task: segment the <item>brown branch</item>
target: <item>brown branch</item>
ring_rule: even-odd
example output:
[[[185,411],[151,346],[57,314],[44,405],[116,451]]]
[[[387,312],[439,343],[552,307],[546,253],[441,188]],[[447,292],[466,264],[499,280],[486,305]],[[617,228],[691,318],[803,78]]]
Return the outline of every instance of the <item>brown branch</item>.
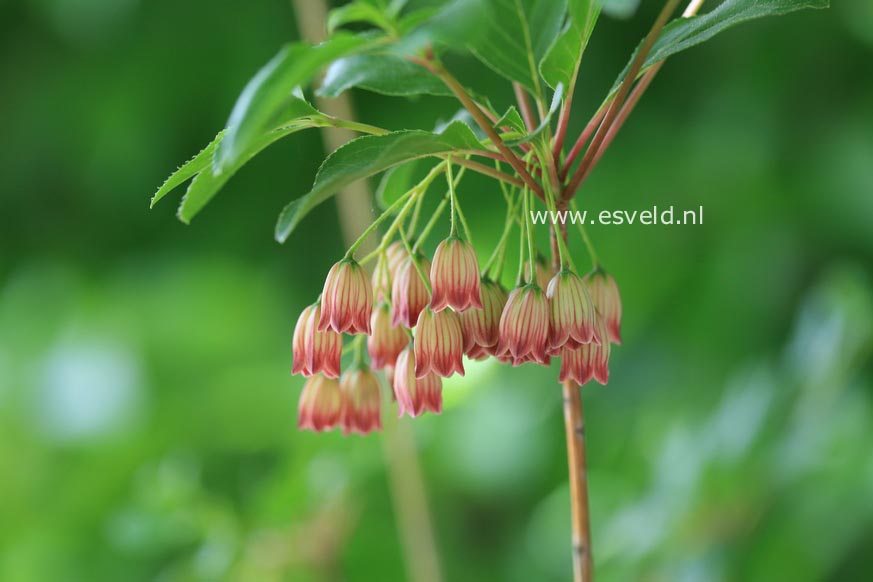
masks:
[[[528,132],[532,132],[536,127],[530,103],[523,87],[518,82],[513,82],[512,85],[513,89],[519,108],[521,114]]]
[[[591,582],[593,578],[593,564],[592,559],[585,442],[585,427],[580,387],[571,381],[563,383],[563,402],[568,458],[569,479],[571,499],[571,519],[573,552],[574,582]]]
[[[595,130],[596,130],[606,112],[608,104],[605,104],[601,109],[596,112],[582,132],[569,153],[560,174],[561,181],[565,180],[570,168]]]
[[[632,62],[628,72],[606,113],[605,117],[579,165],[573,175],[565,190],[565,197],[572,197],[586,174],[601,144],[625,100],[661,30],[678,4],[679,0],[667,0],[664,6]]]
[[[524,186],[524,182],[517,178],[496,169],[474,161],[459,157],[452,157],[452,163],[462,166],[479,173],[486,175],[513,185],[520,188]],[[475,153],[480,154],[479,149]]]
[[[423,66],[436,76],[441,79],[473,117],[476,122],[491,141],[498,149],[519,176],[539,198],[544,199],[543,189],[540,185],[527,170],[524,164],[518,157],[502,140],[487,117],[469,95],[460,83],[443,67],[432,60],[416,57],[409,57],[410,61]]]

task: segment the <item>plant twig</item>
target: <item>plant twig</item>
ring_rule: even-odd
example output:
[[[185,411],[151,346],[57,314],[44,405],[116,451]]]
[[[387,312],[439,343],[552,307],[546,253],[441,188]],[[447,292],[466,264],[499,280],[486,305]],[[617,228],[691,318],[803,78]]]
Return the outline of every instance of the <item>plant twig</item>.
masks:
[[[591,544],[585,440],[585,426],[580,387],[571,381],[563,382],[563,403],[568,459],[569,478],[571,501],[571,519],[573,554],[574,582],[591,582],[593,578],[593,566]]]
[[[523,87],[518,82],[513,82],[512,85],[513,89],[519,108],[522,117],[528,132],[532,132],[536,127],[529,99],[528,98]]]
[[[438,63],[432,60],[418,57],[409,57],[411,61],[424,67],[443,81],[461,103],[469,112],[486,135],[497,148],[523,181],[542,199],[543,191],[540,185],[526,169],[523,163],[518,157],[502,140],[487,117],[469,95],[457,79]]]
[[[627,74],[614,98],[608,108],[606,114],[584,156],[569,182],[565,191],[564,198],[571,198],[577,189],[597,153],[600,146],[619,111],[661,30],[678,4],[679,0],[667,0],[639,50],[633,60]]]

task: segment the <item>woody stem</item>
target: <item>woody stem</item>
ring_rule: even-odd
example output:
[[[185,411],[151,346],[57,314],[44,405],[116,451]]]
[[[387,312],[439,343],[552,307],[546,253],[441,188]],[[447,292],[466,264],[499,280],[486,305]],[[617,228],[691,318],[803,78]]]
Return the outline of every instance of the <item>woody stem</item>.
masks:
[[[574,582],[592,582],[593,573],[587,480],[587,473],[584,418],[580,387],[571,381],[563,382],[563,405],[568,458],[569,481],[571,500],[571,522],[573,557]]]

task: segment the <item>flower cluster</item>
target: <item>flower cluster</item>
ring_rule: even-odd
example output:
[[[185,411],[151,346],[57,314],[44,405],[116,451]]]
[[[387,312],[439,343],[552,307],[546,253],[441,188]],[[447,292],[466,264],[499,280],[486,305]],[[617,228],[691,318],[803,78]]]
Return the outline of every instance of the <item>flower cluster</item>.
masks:
[[[516,366],[529,362],[548,366],[553,356],[561,359],[559,380],[584,384],[592,380],[607,383],[610,343],[620,343],[621,302],[615,280],[600,268],[583,277],[566,268],[551,276],[544,264],[537,263],[534,273],[527,265],[528,281],[508,293],[499,283],[481,275],[476,254],[469,243],[454,235],[439,243],[432,261],[397,242],[385,247],[371,279],[354,259],[345,258],[330,269],[319,301],[303,310],[294,332],[292,373],[308,377],[299,402],[299,428],[320,431],[339,427],[345,432],[365,433],[381,428],[381,394],[375,370],[385,370],[400,415],[418,416],[426,411],[442,412],[442,378],[465,374],[463,357],[479,360],[491,357]],[[360,352],[354,365],[341,374],[343,334],[358,335],[360,340],[348,345],[361,351],[364,333],[370,365],[362,364]]]

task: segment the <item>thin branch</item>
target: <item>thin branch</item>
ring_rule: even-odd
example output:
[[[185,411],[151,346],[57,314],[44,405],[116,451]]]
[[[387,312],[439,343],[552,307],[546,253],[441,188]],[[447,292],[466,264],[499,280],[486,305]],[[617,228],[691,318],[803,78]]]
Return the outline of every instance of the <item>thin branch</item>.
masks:
[[[471,170],[491,177],[518,187],[523,187],[524,183],[520,179],[480,163],[474,161],[461,158],[453,158],[452,162],[458,165],[463,166]]]
[[[524,88],[518,82],[513,82],[512,85],[513,89],[519,108],[521,114],[528,132],[532,132],[536,127],[530,103]]]
[[[516,154],[504,143],[480,108],[473,100],[459,82],[443,67],[434,61],[417,57],[410,57],[411,61],[426,68],[433,74],[441,79],[473,117],[477,123],[525,183],[536,193],[538,197],[543,198],[543,191],[540,185],[526,169]]]
[[[573,553],[574,582],[591,582],[593,578],[593,563],[592,559],[586,458],[584,417],[580,389],[573,381],[563,382],[563,402],[568,459],[569,480],[571,499],[571,518]]]
[[[599,125],[606,113],[609,102],[597,111],[588,123],[578,138],[567,157],[563,168],[560,173],[560,177],[562,182],[566,179],[567,174],[578,156],[592,135]]]
[[[597,131],[579,166],[574,173],[565,191],[565,198],[572,197],[581,182],[606,135],[639,73],[645,61],[661,30],[678,4],[679,0],[667,0],[664,6],[632,62],[628,72],[608,109],[603,121]]]

